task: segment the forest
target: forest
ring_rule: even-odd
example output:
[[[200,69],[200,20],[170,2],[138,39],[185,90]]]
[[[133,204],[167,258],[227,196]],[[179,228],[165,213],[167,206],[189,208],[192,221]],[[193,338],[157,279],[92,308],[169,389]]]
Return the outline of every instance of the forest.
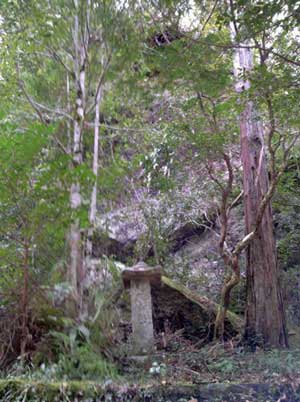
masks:
[[[0,0],[0,402],[98,402],[102,401],[189,402],[300,401],[300,110],[300,0]]]

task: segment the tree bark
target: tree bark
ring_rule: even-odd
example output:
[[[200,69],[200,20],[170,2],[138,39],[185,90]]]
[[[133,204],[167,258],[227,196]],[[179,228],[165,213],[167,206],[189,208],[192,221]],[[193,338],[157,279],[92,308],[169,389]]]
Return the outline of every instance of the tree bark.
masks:
[[[273,231],[273,219],[270,199],[265,207],[260,222],[257,221],[258,216],[263,200],[269,189],[269,184],[267,162],[265,151],[263,127],[252,101],[246,100],[245,107],[240,117],[241,158],[243,167],[244,208],[245,218],[246,236],[255,230],[255,235],[246,250],[247,290],[246,322],[245,331],[245,340],[250,343],[274,347],[287,347],[288,345],[285,323],[285,316],[280,286],[275,239]],[[239,93],[246,90],[251,86],[247,80],[241,79],[240,75],[251,71],[253,64],[251,50],[244,46],[237,49],[235,53],[235,73],[238,78],[236,89]]]
[[[99,153],[99,136],[100,114],[100,106],[102,95],[102,86],[98,92],[96,96],[95,118],[94,139],[93,163],[93,172],[95,176],[95,180],[92,192],[90,212],[89,219],[91,226],[93,226],[95,221],[96,216],[97,202],[97,185],[98,171],[99,163],[98,165]]]
[[[74,121],[73,130],[72,159],[74,167],[83,164],[83,151],[82,147],[86,100],[86,83],[85,85],[87,56],[89,41],[89,35],[87,27],[89,23],[88,19],[89,15],[89,9],[87,13],[83,26],[80,22],[79,14],[80,12],[78,0],[74,0],[74,5],[76,9],[75,11],[73,32],[74,52],[74,71],[76,94],[76,103],[74,106],[76,113]],[[70,252],[69,279],[73,290],[76,303],[76,308],[79,314],[82,307],[82,296],[84,275],[83,254],[83,244],[81,236],[81,232],[79,219],[75,217],[70,229],[69,244]],[[76,182],[71,185],[70,196],[70,200],[71,208],[75,215],[82,205],[82,201],[80,183]]]
[[[93,281],[94,277],[91,267],[91,263],[93,248],[93,237],[97,208],[97,184],[99,165],[99,139],[100,117],[100,106],[102,98],[102,85],[100,88],[96,88],[95,110],[94,131],[93,163],[93,173],[95,177],[91,197],[91,201],[89,213],[89,220],[90,226],[87,232],[86,246],[85,255],[85,290],[87,290],[89,286],[89,282]]]
[[[245,337],[248,341],[276,347],[287,347],[287,338],[285,326],[285,317],[279,279],[276,247],[273,229],[273,219],[270,201],[265,210],[256,235],[246,250],[247,288],[247,297],[246,320]],[[241,154],[243,170],[244,203],[246,234],[251,232],[256,222],[258,210],[263,198],[269,188],[267,164],[264,149],[263,129],[261,123],[255,115],[254,105],[249,100],[241,116],[240,122],[241,144]]]

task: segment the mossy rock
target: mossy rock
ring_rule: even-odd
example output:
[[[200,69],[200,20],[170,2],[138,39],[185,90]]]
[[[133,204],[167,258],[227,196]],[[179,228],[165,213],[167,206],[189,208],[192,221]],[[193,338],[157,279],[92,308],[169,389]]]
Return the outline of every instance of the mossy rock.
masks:
[[[186,287],[176,282],[165,276],[162,276],[162,286],[152,286],[153,313],[154,325],[156,333],[165,332],[166,322],[172,332],[179,330],[183,330],[182,336],[196,342],[200,339],[206,338],[210,342],[213,334],[213,327],[216,315],[219,308],[218,304],[206,297],[193,292]],[[233,336],[242,331],[243,327],[243,321],[239,316],[228,310],[225,325],[225,331],[228,336]]]

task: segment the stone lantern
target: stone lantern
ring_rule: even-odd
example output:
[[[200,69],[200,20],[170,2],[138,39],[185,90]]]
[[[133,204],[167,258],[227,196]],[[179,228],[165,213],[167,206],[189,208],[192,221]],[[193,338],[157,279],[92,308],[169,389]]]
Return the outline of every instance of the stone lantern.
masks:
[[[125,288],[130,288],[131,302],[131,315],[133,336],[134,352],[137,354],[144,354],[151,353],[154,349],[154,335],[152,313],[151,284],[155,283],[160,285],[161,277],[161,267],[151,267],[143,262],[139,262],[134,266],[123,270],[122,277]]]

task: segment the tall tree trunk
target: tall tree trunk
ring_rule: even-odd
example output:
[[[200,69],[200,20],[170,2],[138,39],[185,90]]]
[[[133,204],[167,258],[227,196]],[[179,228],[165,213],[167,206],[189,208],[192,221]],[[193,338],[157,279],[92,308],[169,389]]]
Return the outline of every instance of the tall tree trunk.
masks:
[[[74,19],[73,35],[74,49],[74,70],[76,94],[76,104],[75,106],[76,114],[73,127],[73,142],[72,153],[73,167],[83,164],[83,151],[82,147],[83,137],[83,130],[85,114],[86,92],[85,85],[87,56],[89,41],[88,22],[89,14],[89,1],[87,4],[88,7],[86,17],[83,26],[80,23],[79,14],[80,12],[78,0],[74,0],[76,11]],[[70,249],[69,280],[73,289],[76,302],[76,307],[79,314],[82,307],[82,293],[84,276],[83,255],[83,244],[81,236],[81,232],[79,219],[75,218],[71,226],[70,231],[69,243]],[[70,204],[75,216],[82,205],[81,190],[79,182],[71,184],[70,197]]]
[[[270,200],[265,209],[260,223],[257,228],[257,216],[264,196],[269,191],[269,185],[267,163],[265,152],[263,128],[252,101],[248,100],[240,117],[241,156],[243,168],[244,207],[246,234],[250,234],[256,226],[256,235],[249,244],[246,250],[247,288],[247,297],[245,339],[250,343],[258,344],[275,347],[287,347],[287,338],[285,324],[285,317],[279,279],[279,275],[275,240],[273,230],[273,220]],[[238,48],[235,53],[235,73],[239,80],[235,89],[239,92],[249,89],[250,83],[246,80],[241,79],[240,75],[251,70],[253,65],[251,50],[244,45]]]
[[[86,280],[85,287],[88,288],[89,287],[89,283],[93,278],[93,273],[91,270],[92,246],[93,245],[92,238],[94,232],[94,228],[97,209],[97,183],[99,163],[99,138],[100,116],[100,106],[102,98],[102,86],[98,88],[97,84],[96,93],[95,105],[94,136],[93,159],[93,172],[95,179],[92,191],[91,197],[91,201],[89,215],[89,220],[90,226],[88,230],[86,242],[85,258]]]
[[[266,208],[256,235],[246,250],[247,284],[247,298],[245,338],[250,341],[277,347],[287,346],[287,339],[285,325],[285,317],[280,287],[276,247],[273,229],[273,221],[270,201]],[[263,128],[255,113],[253,102],[248,102],[241,116],[240,124],[241,142],[241,152],[243,168],[245,224],[247,234],[251,232],[256,222],[258,208],[269,187],[267,164],[264,149]]]

